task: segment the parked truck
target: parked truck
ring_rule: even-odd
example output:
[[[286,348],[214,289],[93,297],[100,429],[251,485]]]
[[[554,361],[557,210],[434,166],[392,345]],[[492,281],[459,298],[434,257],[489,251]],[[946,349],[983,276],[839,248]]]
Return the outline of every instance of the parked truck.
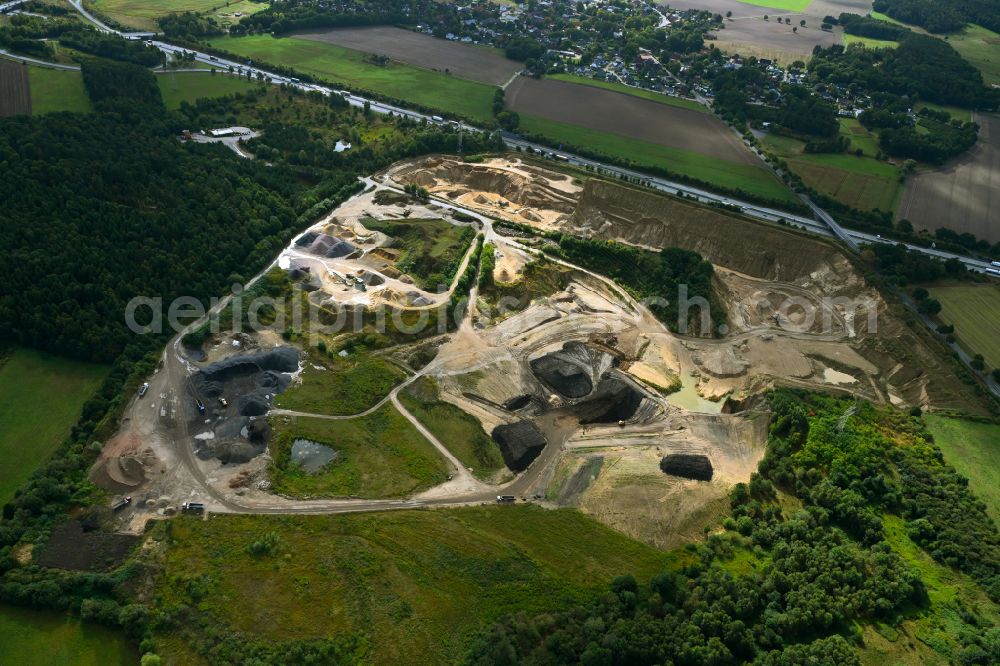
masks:
[[[132,496],[126,496],[117,500],[112,506],[112,512],[119,512],[130,504],[132,500]]]

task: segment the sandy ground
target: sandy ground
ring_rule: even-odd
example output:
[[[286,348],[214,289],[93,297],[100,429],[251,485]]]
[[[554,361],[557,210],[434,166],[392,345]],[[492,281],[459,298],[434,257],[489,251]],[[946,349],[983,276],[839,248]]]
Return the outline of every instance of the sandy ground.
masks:
[[[960,233],[967,232],[993,243],[1000,241],[1000,115],[976,113],[975,119],[981,126],[979,141],[968,153],[941,169],[921,173],[909,179],[902,201],[897,210],[897,219],[909,219],[916,228],[931,231],[944,227]]]
[[[294,35],[304,39],[326,42],[367,53],[372,53],[427,69],[446,71],[455,76],[492,85],[503,85],[521,68],[521,64],[505,57],[500,53],[489,48],[449,41],[409,30],[387,26],[344,28],[303,32]]]
[[[506,105],[520,114],[573,124],[595,130],[610,132],[659,145],[703,154],[720,159],[758,167],[759,162],[721,121],[711,114],[671,106],[596,87],[549,79],[538,80],[528,77],[519,77],[506,91]]]
[[[825,47],[843,42],[839,27],[832,31],[824,31],[820,29],[824,16],[831,15],[835,17],[844,12],[865,14],[871,11],[871,0],[815,0],[802,12],[797,13],[753,5],[735,0],[676,0],[669,3],[672,7],[702,9],[723,15],[732,11],[732,17],[725,22],[726,28],[716,32],[716,45],[726,52],[770,58],[786,64],[797,59],[807,60],[816,44]],[[776,17],[791,19],[791,25],[778,24]],[[806,27],[799,26],[801,19],[806,21]],[[762,20],[765,15],[769,17],[768,21]]]
[[[743,411],[752,396],[781,385],[832,391],[897,405],[927,404],[938,358],[908,337],[905,326],[888,316],[877,333],[835,308],[829,329],[806,325],[781,301],[794,297],[809,306],[820,296],[864,295],[863,281],[830,246],[799,235],[768,237],[777,228],[758,225],[743,231],[731,217],[727,233],[738,237],[727,258],[741,269],[725,268],[726,254],[718,253],[717,289],[733,328],[724,338],[698,338],[673,335],[643,307],[608,279],[571,266],[561,266],[570,279],[515,313],[496,318],[476,307],[480,299],[473,289],[472,310],[457,331],[435,340],[437,355],[417,372],[435,378],[444,399],[477,418],[487,433],[499,425],[531,418],[548,442],[525,472],[496,479],[501,485],[483,484],[456,466],[453,480],[407,500],[292,500],[269,493],[266,453],[242,465],[195,458],[192,437],[208,422],[197,414],[187,378],[194,366],[169,345],[162,370],[150,377],[150,391],[131,405],[119,435],[106,446],[91,479],[116,493],[132,493],[136,503],[118,515],[123,527],[140,532],[145,519],[171,515],[182,501],[204,501],[211,511],[302,513],[366,511],[490,502],[500,493],[556,505],[575,505],[614,528],[663,548],[697,537],[726,510],[726,495],[732,484],[747,480],[762,456],[768,418],[765,411]],[[577,232],[583,224],[590,235],[655,240],[635,224],[648,218],[676,223],[689,209],[672,209],[670,214],[630,189],[591,196],[592,184],[520,159],[493,159],[479,165],[436,156],[399,164],[371,179],[384,184],[420,181],[440,197],[412,215],[450,215],[451,202],[470,200],[465,213],[476,217],[484,235],[498,247],[498,269],[514,274],[536,252],[529,239],[505,235],[490,219],[505,217]],[[628,385],[637,397],[634,408],[618,422],[584,425],[588,399],[559,396],[532,371],[531,361],[564,349],[572,342],[594,386],[609,376]],[[679,452],[707,455],[716,473],[709,483],[664,475],[658,467],[661,456]],[[379,208],[370,192],[351,199],[319,223],[318,229],[358,234],[357,220]],[[207,350],[210,361],[237,352],[281,343],[269,332],[235,346],[228,337]],[[680,246],[698,244],[713,228],[702,220],[700,225],[670,238]],[[381,205],[380,216],[401,215],[408,202]],[[775,248],[783,241],[775,261],[741,260]],[[503,408],[505,402],[524,395],[532,398],[524,408]],[[430,433],[424,435],[455,465],[449,453]],[[385,399],[411,419],[392,394]]]

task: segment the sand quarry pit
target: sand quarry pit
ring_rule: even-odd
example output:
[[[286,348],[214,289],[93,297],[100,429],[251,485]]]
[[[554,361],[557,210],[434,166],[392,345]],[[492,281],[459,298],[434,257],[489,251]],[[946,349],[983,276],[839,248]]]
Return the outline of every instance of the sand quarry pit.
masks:
[[[510,257],[507,280],[476,295],[457,329],[394,352],[404,364],[435,381],[440,398],[476,419],[496,445],[508,468],[485,483],[463,473],[413,501],[486,502],[501,494],[579,508],[608,525],[661,548],[704,536],[702,529],[726,511],[732,484],[748,481],[763,455],[769,420],[762,394],[779,385],[826,391],[902,406],[975,405],[967,386],[947,383],[946,360],[925,344],[865,282],[854,265],[832,242],[596,178],[582,171],[558,172],[546,163],[519,156],[496,157],[474,164],[439,156],[399,163],[371,179],[376,186],[344,203],[288,246],[278,265],[296,276],[309,298],[331,296],[339,266],[346,262],[354,274],[382,278],[349,289],[357,304],[371,306],[376,291],[420,295],[411,285],[396,287],[380,262],[391,262],[383,239],[360,222],[412,215],[474,223],[500,257]],[[251,339],[223,338],[196,364],[169,353],[146,398],[133,401],[123,433],[107,444],[91,476],[114,492],[133,494],[144,512],[129,508],[119,514],[141,530],[141,516],[168,515],[183,501],[218,501],[210,510],[231,509],[233,504],[277,510],[289,508],[291,500],[273,494],[267,482],[266,423],[271,399],[301,367],[301,349],[286,349],[278,331],[260,331]],[[699,252],[716,266],[712,289],[732,328],[715,338],[674,335],[621,285],[541,252],[554,242],[534,230],[550,230],[631,244],[649,250],[672,246]],[[302,441],[296,452],[304,466],[336,454]],[[431,190],[432,200],[418,205],[398,192],[412,182]],[[845,299],[831,305],[823,326],[804,316],[830,296]],[[498,312],[501,290],[520,295],[513,309]],[[348,243],[358,254],[326,256],[339,243]],[[309,291],[304,283],[318,276],[320,287]]]
[[[530,489],[556,504],[576,506],[615,528],[663,548],[703,535],[700,530],[728,508],[727,492],[735,482],[748,480],[763,454],[769,420],[754,397],[780,385],[859,396],[879,403],[932,405],[952,402],[962,389],[942,384],[922,365],[935,357],[866,283],[854,263],[829,241],[775,225],[768,225],[574,171],[561,173],[546,163],[515,155],[474,164],[439,156],[397,164],[382,175],[386,182],[426,186],[432,194],[492,218],[538,229],[611,240],[650,249],[673,246],[696,251],[715,265],[715,291],[726,308],[730,331],[717,339],[676,336],[605,278],[572,271],[559,291],[537,295],[525,308],[494,322],[484,316],[442,345],[431,369],[444,399],[476,417],[498,442],[519,433],[511,458],[532,482]],[[495,224],[486,231],[500,254],[532,256],[546,241],[523,231]]]

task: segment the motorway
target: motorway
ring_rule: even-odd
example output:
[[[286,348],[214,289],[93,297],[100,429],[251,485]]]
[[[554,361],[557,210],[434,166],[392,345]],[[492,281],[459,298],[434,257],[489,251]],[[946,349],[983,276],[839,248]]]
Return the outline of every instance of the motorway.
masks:
[[[670,194],[682,194],[703,203],[724,205],[738,208],[743,215],[763,221],[775,223],[781,221],[813,233],[837,239],[856,252],[860,244],[888,243],[895,244],[900,242],[875,235],[843,228],[825,211],[808,199],[803,201],[812,209],[817,219],[743,201],[686,184],[586,158],[527,141],[514,134],[505,132],[501,134],[506,145],[524,150],[530,149],[572,165],[596,170],[609,175],[634,179],[654,189]],[[490,131],[462,122],[455,122],[362,97],[346,91],[318,84],[302,82],[295,78],[267,71],[252,65],[251,61],[239,62],[183,48],[155,39],[154,33],[120,32],[106,25],[83,8],[81,0],[68,0],[78,12],[100,30],[117,34],[127,39],[142,39],[168,55],[185,54],[192,55],[196,61],[209,66],[227,69],[231,67],[235,72],[277,85],[287,85],[308,92],[317,92],[324,95],[342,94],[351,105],[361,107],[367,103],[373,112],[398,115],[434,124],[451,125],[472,132]],[[931,248],[903,243],[910,250],[923,253],[942,260],[957,259],[970,270],[986,273],[991,267],[989,262]],[[13,0],[0,7],[14,6],[25,0]]]
[[[527,141],[514,134],[503,132],[503,140],[508,146],[529,149],[554,157],[573,165],[597,170],[615,176],[636,179],[650,187],[669,194],[681,194],[705,203],[737,207],[745,216],[769,222],[783,221],[811,232],[838,239],[855,252],[860,244],[893,243],[898,242],[875,235],[843,228],[825,211],[809,200],[804,200],[819,220],[743,201],[696,187],[586,158]],[[84,9],[81,0],[70,0],[71,4],[88,20],[101,30],[118,34],[127,39],[142,39],[169,55],[192,54],[197,62],[226,69],[232,67],[235,72],[278,85],[287,85],[309,92],[317,92],[324,95],[341,93],[352,106],[362,107],[367,103],[373,112],[398,115],[435,124],[451,124],[467,131],[482,132],[487,130],[464,123],[456,123],[433,116],[372,100],[344,91],[322,85],[302,82],[295,78],[273,73],[253,66],[250,60],[244,63],[186,49],[153,38],[153,33],[123,33],[109,27]],[[985,273],[990,267],[989,262],[930,248],[904,243],[908,249],[930,255],[940,259],[959,259],[968,269]],[[5,5],[0,5],[0,11],[8,5],[15,5],[25,0],[13,0]]]

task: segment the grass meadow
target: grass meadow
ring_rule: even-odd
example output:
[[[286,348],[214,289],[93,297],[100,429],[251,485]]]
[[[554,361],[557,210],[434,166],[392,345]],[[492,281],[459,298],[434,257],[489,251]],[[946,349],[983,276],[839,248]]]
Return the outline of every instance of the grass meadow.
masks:
[[[82,75],[79,71],[59,70],[31,66],[29,71],[32,105],[32,113],[36,115],[60,111],[87,112],[92,110],[89,98],[83,83]]]
[[[986,362],[991,368],[1000,368],[1000,342],[997,314],[1000,310],[1000,288],[992,284],[987,285],[953,285],[930,288],[931,295],[941,303],[942,309],[939,316],[944,322],[955,326],[955,336],[970,353],[983,355]]]
[[[289,37],[276,38],[266,34],[213,40],[214,46],[247,58],[266,63],[283,65],[335,84],[340,83],[353,88],[403,100],[446,113],[453,113],[476,121],[493,124],[492,101],[495,87],[389,60],[386,64],[375,64],[366,54],[327,43]]]
[[[565,608],[600,591],[617,575],[630,572],[642,583],[671,562],[671,556],[629,539],[574,510],[548,510],[532,506],[492,506],[323,516],[213,516],[207,521],[185,518],[171,522],[164,572],[156,588],[162,604],[186,604],[219,628],[267,641],[329,637],[341,639],[359,638],[367,642],[362,662],[397,664],[456,663],[465,652],[473,632],[504,615],[521,611],[528,614]],[[273,554],[255,557],[247,553],[248,544],[270,532],[278,542]],[[203,594],[191,599],[192,581],[200,582]],[[184,639],[176,637],[165,644],[184,650]]]
[[[390,403],[367,416],[353,419],[335,420],[304,417],[273,416],[271,422],[275,432],[269,447],[273,461],[270,476],[274,492],[299,497],[339,497],[354,496],[364,498],[405,497],[447,480],[448,467],[436,449]],[[289,459],[293,442],[299,437],[329,446],[339,452],[340,456],[315,474],[308,474]]]
[[[0,364],[0,461],[0,506],[10,500],[16,491],[44,461],[48,459],[70,433],[71,428],[79,419],[82,405],[96,390],[108,371],[106,366],[84,363],[26,349],[16,349]]]

